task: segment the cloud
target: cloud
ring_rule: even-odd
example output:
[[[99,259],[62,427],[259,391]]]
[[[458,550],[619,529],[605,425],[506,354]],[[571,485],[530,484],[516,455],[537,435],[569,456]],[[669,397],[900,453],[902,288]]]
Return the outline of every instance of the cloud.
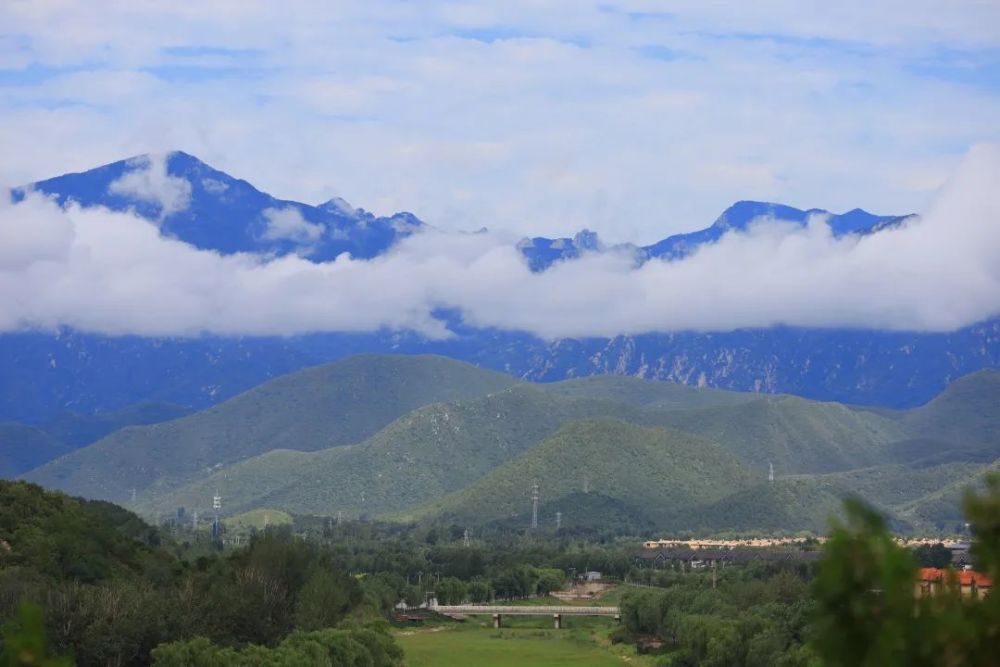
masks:
[[[663,16],[663,3],[639,0],[472,3],[434,0],[420,3],[302,1],[293,13],[272,2],[227,2],[194,8],[164,2],[120,3],[96,0],[86,3],[1,2],[0,77],[0,147],[18,159],[0,160],[0,182],[16,185],[146,152],[183,149],[284,199],[321,202],[339,194],[382,215],[405,209],[445,229],[508,228],[524,235],[571,235],[584,226],[610,238],[646,243],[705,224],[736,199],[771,198],[803,208],[865,209],[893,215],[921,210],[971,143],[1000,139],[1000,79],[990,75],[1000,43],[1000,3],[971,0],[816,3],[677,0]]]
[[[303,245],[312,245],[322,237],[324,230],[323,225],[306,221],[298,208],[290,206],[282,208],[269,208],[262,211],[266,222],[266,226],[263,237],[268,240],[287,240]]]
[[[923,216],[902,227],[863,237],[834,238],[818,218],[804,228],[778,220],[759,220],[744,233],[731,232],[685,259],[672,262],[653,260],[636,269],[631,257],[597,253],[559,264],[541,274],[532,273],[515,247],[516,236],[499,233],[455,234],[428,231],[404,240],[389,253],[369,261],[342,256],[331,262],[313,263],[292,255],[272,260],[248,255],[221,256],[160,236],[156,226],[132,215],[70,206],[65,209],[33,192],[22,203],[0,207],[0,241],[5,241],[0,259],[0,330],[66,326],[108,334],[195,335],[204,332],[247,335],[410,328],[432,338],[450,334],[432,314],[440,307],[458,308],[470,324],[527,331],[546,338],[595,336],[675,330],[724,330],[780,324],[817,327],[861,327],[933,331],[949,330],[1000,314],[1000,146],[982,145],[972,150]]]
[[[191,184],[184,178],[172,176],[167,173],[167,162],[165,153],[137,157],[130,166],[130,170],[111,183],[108,188],[110,193],[126,196],[157,205],[160,209],[160,219],[165,218],[173,213],[184,210],[189,205],[191,196]]]

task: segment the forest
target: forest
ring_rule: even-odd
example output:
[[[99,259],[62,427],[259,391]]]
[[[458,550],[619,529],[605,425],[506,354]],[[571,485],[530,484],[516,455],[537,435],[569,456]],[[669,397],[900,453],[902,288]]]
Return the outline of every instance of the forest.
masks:
[[[944,564],[941,548],[908,549],[894,543],[882,517],[862,503],[848,503],[843,520],[835,520],[821,562],[759,562],[712,571],[652,569],[636,560],[637,540],[503,531],[468,537],[457,525],[429,524],[409,526],[300,517],[291,524],[254,532],[240,547],[177,525],[154,527],[114,504],[76,499],[23,482],[0,482],[0,622],[3,626],[2,665],[276,665],[293,664],[403,666],[405,657],[394,636],[396,605],[417,606],[432,594],[442,603],[506,601],[542,597],[562,588],[576,574],[594,570],[619,585],[622,625],[610,634],[613,641],[640,646],[659,665],[989,665],[1000,630],[1000,595],[968,600],[949,591],[927,600],[915,596],[913,582],[919,564]],[[1000,571],[1000,478],[993,477],[983,493],[966,497],[965,512],[975,536],[973,553],[977,568],[996,579]]]

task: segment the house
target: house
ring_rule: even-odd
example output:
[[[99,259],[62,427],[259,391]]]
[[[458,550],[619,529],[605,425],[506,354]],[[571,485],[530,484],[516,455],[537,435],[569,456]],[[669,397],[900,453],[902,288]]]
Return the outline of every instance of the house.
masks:
[[[982,573],[969,570],[958,571],[940,568],[920,568],[915,586],[915,592],[918,597],[926,597],[936,595],[947,586],[957,586],[963,597],[980,598],[988,594],[993,586],[989,577]]]

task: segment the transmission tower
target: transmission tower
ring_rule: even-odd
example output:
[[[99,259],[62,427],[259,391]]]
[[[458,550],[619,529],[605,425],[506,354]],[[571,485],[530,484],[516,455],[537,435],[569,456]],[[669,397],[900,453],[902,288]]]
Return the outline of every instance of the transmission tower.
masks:
[[[769,463],[769,482],[773,482],[774,480],[774,470],[773,463]]]
[[[537,483],[532,486],[532,518],[531,529],[537,529],[538,525],[538,512],[539,490],[538,484]]]
[[[336,520],[338,526],[342,523],[342,514],[343,514],[341,510],[338,510]]]
[[[584,476],[583,485],[583,493],[587,494],[588,492],[589,494],[589,475],[585,474]]]
[[[219,537],[221,533],[220,513],[222,506],[222,497],[217,490],[213,498],[213,506],[214,516],[212,530],[213,537]]]
[[[561,512],[556,512],[556,531],[560,530],[561,526],[562,514]]]
[[[463,543],[464,547],[469,547],[471,540],[471,531],[467,528],[465,528],[463,536]]]
[[[198,511],[195,509],[192,514],[192,529],[196,531],[197,531],[198,527]]]

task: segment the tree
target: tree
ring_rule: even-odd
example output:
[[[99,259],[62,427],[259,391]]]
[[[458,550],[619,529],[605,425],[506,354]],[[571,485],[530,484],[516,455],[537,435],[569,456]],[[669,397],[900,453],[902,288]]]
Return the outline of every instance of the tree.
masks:
[[[989,666],[996,665],[996,647],[1000,645],[1000,594],[977,598],[964,598],[957,587],[954,572],[936,595],[918,598],[915,593],[915,562],[911,553],[893,542],[879,514],[857,501],[846,502],[847,522],[835,524],[813,587],[819,611],[815,624],[815,646],[826,664],[856,667],[892,665]],[[1000,573],[1000,476],[992,475],[986,479],[986,492],[979,494],[968,492],[963,505],[975,539],[972,552],[979,566],[995,579]]]
[[[0,667],[70,667],[74,662],[69,656],[52,656],[48,648],[44,624],[43,610],[38,605],[30,603],[21,603],[16,618],[4,625],[0,633],[3,639],[0,649]]]

